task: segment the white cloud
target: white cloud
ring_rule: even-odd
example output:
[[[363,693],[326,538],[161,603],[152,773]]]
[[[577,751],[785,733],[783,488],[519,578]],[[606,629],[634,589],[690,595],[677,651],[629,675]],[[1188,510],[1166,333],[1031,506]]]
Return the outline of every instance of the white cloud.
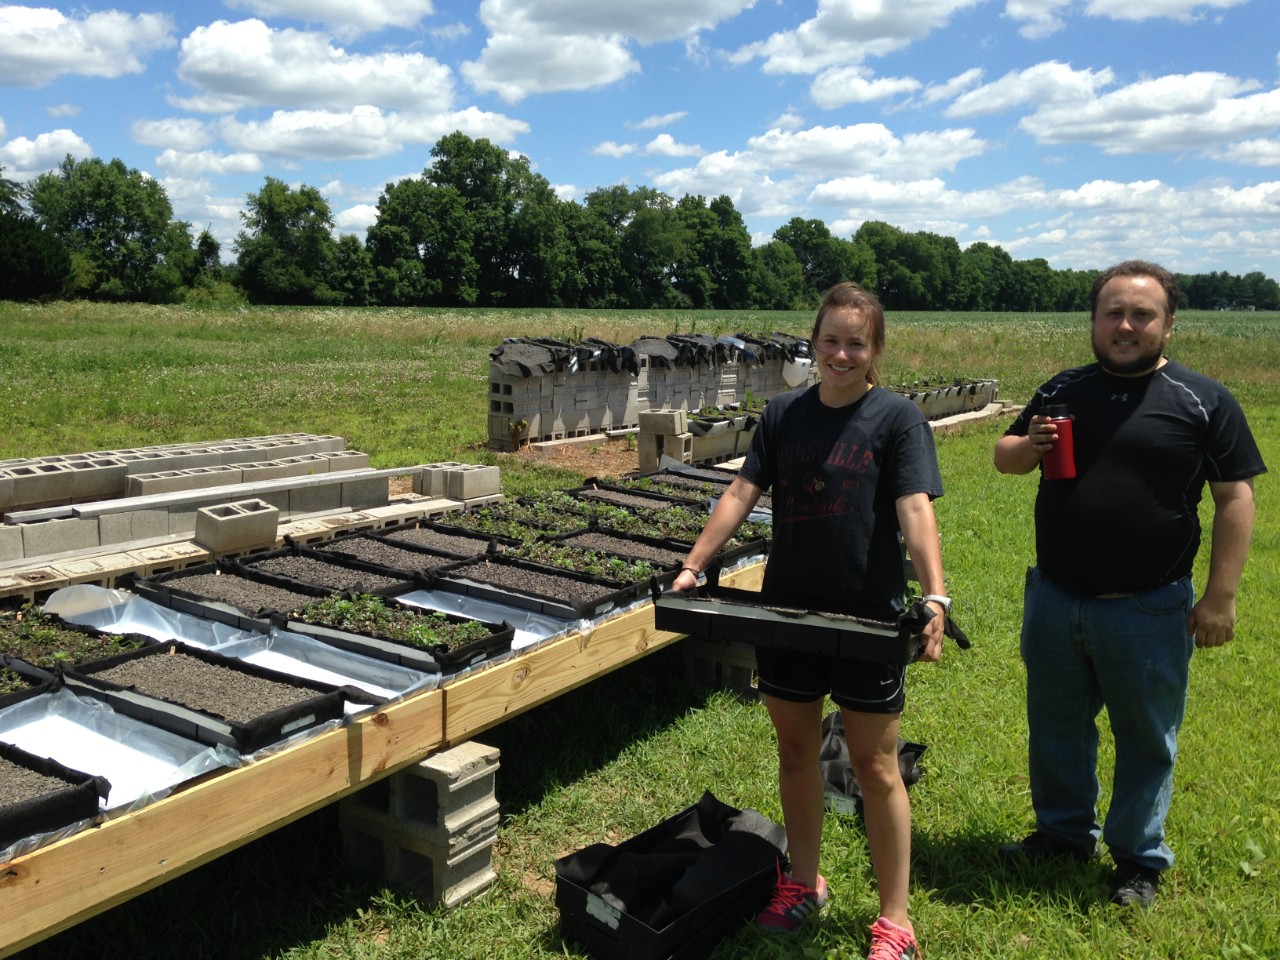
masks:
[[[1179,151],[1206,147],[1270,133],[1280,128],[1280,89],[1241,97],[1258,86],[1257,82],[1234,79],[1219,73],[1202,72],[1143,80],[1103,95],[1079,102],[1048,104],[1020,121],[1019,126],[1042,143],[1090,143],[1109,154]]]
[[[51,106],[46,109],[46,114],[52,118],[65,118],[78,116],[82,111],[81,106],[74,104],[64,103]]]
[[[1280,166],[1280,140],[1272,139],[1253,139],[1234,143],[1222,149],[1213,151],[1211,155],[1219,160],[1253,166]]]
[[[156,165],[170,177],[179,178],[193,178],[208,174],[220,175],[257,173],[263,169],[263,164],[257,155],[249,153],[241,153],[226,155],[206,150],[194,152],[166,149],[156,159]]]
[[[846,66],[828,70],[818,75],[813,82],[810,92],[814,101],[818,106],[830,109],[853,103],[863,103],[892,98],[901,94],[912,93],[920,89],[922,85],[919,81],[909,77],[875,78],[873,70],[860,66]]]
[[[881,123],[865,123],[839,127],[818,126],[797,132],[774,130],[748,140],[749,154],[768,166],[808,172],[818,176],[842,175],[857,171],[890,170],[896,168],[910,169],[924,177],[942,170],[953,170],[959,161],[982,155],[988,146],[968,128],[910,134],[899,137]]]
[[[452,70],[431,58],[415,53],[352,54],[332,45],[324,35],[294,30],[273,30],[257,19],[231,23],[223,20],[195,29],[182,41],[177,75],[200,92],[197,96],[173,101],[185,109],[224,113],[244,106],[261,105],[338,110],[367,104],[426,112],[450,109],[454,94]]]
[[[378,219],[378,210],[375,205],[363,204],[357,204],[334,213],[335,226],[343,233],[361,234]]]
[[[190,118],[169,118],[160,120],[138,120],[131,126],[131,134],[134,141],[143,145],[168,148],[184,151],[195,151],[212,144],[213,136],[207,124],[202,121]]]
[[[645,154],[672,157],[694,157],[702,155],[705,151],[699,146],[679,143],[668,134],[663,133],[652,139],[645,147]]]
[[[226,0],[227,6],[236,9],[242,9],[263,17],[296,19],[304,22],[327,24],[338,36],[349,37],[390,27],[413,28],[424,18],[434,12],[433,0],[330,0]]]
[[[926,86],[919,99],[926,104],[935,104],[956,98],[974,85],[980,82],[984,74],[982,68],[971,68],[941,83],[931,83]]]
[[[744,63],[753,59],[764,59],[763,69],[768,73],[818,73],[831,66],[859,63],[872,56],[881,56],[903,48],[945,25],[956,12],[978,4],[984,0],[896,0],[892,3],[861,0],[819,0],[817,14],[794,30],[777,33],[765,40],[743,46],[731,56],[731,62]]]
[[[37,136],[34,140],[24,137],[18,137],[0,146],[0,164],[11,179],[26,180],[57,167],[68,154],[79,160],[87,159],[93,156],[93,151],[85,140],[69,129],[58,129]]]
[[[494,93],[513,104],[532,94],[556,91],[593,89],[613,84],[641,68],[630,49],[631,40],[645,45],[687,38],[732,17],[753,4],[755,0],[647,0],[643,3],[601,3],[597,0],[481,0],[480,17],[490,34],[479,59],[463,64],[460,71],[481,92]],[[698,49],[696,44],[689,48],[696,58]]]
[[[1187,21],[1196,19],[1201,8],[1226,9],[1244,3],[1249,0],[1147,0],[1141,3],[1134,3],[1129,0],[1088,0],[1085,9],[1087,14],[1122,20],[1140,21],[1157,18],[1169,18]]]
[[[1005,7],[1005,16],[1012,19],[1026,22],[1018,31],[1023,37],[1030,40],[1041,39],[1061,30],[1065,24],[1058,12],[1071,4],[1072,0],[1008,0]]]
[[[687,116],[686,110],[659,115],[651,116],[639,121],[627,122],[626,126],[633,129],[654,129],[675,123]]]
[[[376,107],[365,105],[346,111],[275,111],[267,120],[243,122],[227,117],[219,125],[223,139],[239,151],[289,159],[370,159],[394,153],[408,143],[431,143],[456,130],[475,138],[485,138],[495,142],[507,142],[529,129],[525,123],[472,108],[432,115],[385,113]]]
[[[611,157],[609,158],[619,159],[635,152],[636,148],[634,144],[619,144],[613,141],[605,141],[596,145],[592,150],[592,155]]]
[[[1069,104],[1068,111],[1075,105],[1096,98],[1098,89],[1114,83],[1114,72],[1109,68],[1098,70],[1077,70],[1067,64],[1056,61],[1046,61],[1021,71],[1010,71],[999,79],[961,94],[945,111],[947,116],[964,118],[1002,112],[1024,104]]]
[[[3,4],[0,8],[0,83],[31,87],[43,86],[66,74],[110,78],[143,71],[145,56],[173,45],[171,17],[159,14],[141,14],[135,17],[116,11],[86,14],[80,19],[72,19],[55,9]]]

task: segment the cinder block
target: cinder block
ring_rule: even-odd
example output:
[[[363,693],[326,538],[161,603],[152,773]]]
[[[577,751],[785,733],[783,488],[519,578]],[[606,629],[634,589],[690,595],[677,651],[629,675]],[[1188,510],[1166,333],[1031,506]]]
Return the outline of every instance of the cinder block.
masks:
[[[420,466],[420,479],[414,488],[415,493],[436,497],[442,497],[447,495],[447,476],[455,469],[465,465],[455,462],[442,462]]]
[[[23,555],[29,558],[80,550],[86,550],[99,547],[97,519],[65,518],[21,525],[23,540]]]
[[[65,464],[36,462],[29,466],[16,466],[7,470],[13,482],[12,501],[14,505],[59,503],[71,501],[73,473]]]
[[[14,488],[14,484],[13,477],[8,468],[0,467],[0,513],[15,505],[13,498]]]
[[[277,539],[279,510],[258,498],[215,506],[201,508],[196,511],[195,543],[216,555],[243,551],[255,548],[274,545]]]
[[[321,452],[315,455],[329,461],[329,472],[358,469],[368,469],[370,466],[368,453],[351,450]]]
[[[641,433],[646,433],[664,435],[679,435],[687,432],[687,411],[683,409],[663,409],[657,410],[651,409],[637,414],[639,426]]]
[[[330,467],[330,460],[318,454],[302,454],[304,455],[281,457],[280,462],[294,465],[300,469],[298,475],[304,476],[329,473]]]
[[[73,471],[71,496],[73,500],[80,501],[109,498],[123,495],[126,487],[126,468],[124,463],[115,458],[88,458],[70,465]]]
[[[210,552],[191,541],[130,550],[126,555],[142,563],[144,575],[151,576],[182,569],[196,564],[208,562],[211,558]]]
[[[198,479],[182,471],[174,470],[166,470],[147,473],[133,474],[127,477],[126,488],[126,497],[148,496],[158,494],[181,492],[200,486]]]
[[[289,504],[287,512],[290,516],[334,510],[341,508],[341,481],[330,484],[317,484],[289,490]]]
[[[16,525],[0,525],[0,562],[23,559],[24,555],[23,535],[21,527]]]
[[[447,475],[445,495],[452,499],[464,501],[500,493],[500,468],[496,466],[464,465],[456,468]]]
[[[109,545],[125,543],[133,539],[131,514],[127,512],[119,513],[103,514],[97,517],[98,529],[98,539],[100,545]],[[165,511],[167,533],[167,510],[166,513]]]
[[[247,462],[240,465],[242,483],[253,483],[266,480],[302,475],[306,469],[302,463],[288,463],[277,460]]]
[[[341,506],[357,511],[387,505],[389,498],[389,477],[374,477],[344,481],[339,484]]]

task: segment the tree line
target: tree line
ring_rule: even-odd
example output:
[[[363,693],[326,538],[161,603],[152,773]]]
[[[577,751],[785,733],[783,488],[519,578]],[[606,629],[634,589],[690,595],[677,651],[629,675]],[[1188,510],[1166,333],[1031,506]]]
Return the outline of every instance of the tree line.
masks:
[[[0,176],[0,300],[79,299],[140,302],[245,302],[278,305],[494,306],[652,309],[811,309],[831,283],[850,278],[875,291],[889,310],[1013,311],[1084,311],[1096,270],[1055,270],[1043,259],[1016,260],[998,246],[978,242],[962,249],[954,238],[868,220],[848,239],[835,236],[821,220],[794,218],[777,229],[767,243],[757,247],[729,196],[673,198],[650,187],[603,186],[578,201],[562,200],[525,157],[511,155],[493,143],[456,132],[437,141],[422,177],[386,184],[364,243],[351,234],[335,236],[333,212],[317,188],[267,178],[261,190],[248,196],[230,264],[208,229],[193,236],[191,224],[176,220],[163,186],[119,160],[65,158],[58,168],[21,185]],[[1280,309],[1280,284],[1257,271],[1239,277],[1221,272],[1179,276],[1187,307]]]

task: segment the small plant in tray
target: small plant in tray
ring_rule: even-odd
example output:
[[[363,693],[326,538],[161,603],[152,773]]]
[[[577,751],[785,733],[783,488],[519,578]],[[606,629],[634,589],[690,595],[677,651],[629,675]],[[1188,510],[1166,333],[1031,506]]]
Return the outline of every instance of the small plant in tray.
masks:
[[[440,612],[389,605],[379,597],[363,594],[352,597],[336,595],[322,599],[296,612],[295,617],[300,621],[355,633],[387,638],[427,649],[441,647],[455,649],[473,641],[486,639],[492,635],[492,627],[480,621],[452,618]]]
[[[504,554],[547,566],[617,581],[621,583],[645,583],[651,576],[664,572],[648,561],[612,555],[591,550],[586,550],[549,541],[524,542],[521,546],[503,550]]]
[[[0,653],[45,670],[54,670],[58,665],[68,666],[92,661],[142,647],[146,641],[142,636],[90,632],[69,627],[56,618],[45,613],[35,604],[27,603],[14,610],[0,611]]]

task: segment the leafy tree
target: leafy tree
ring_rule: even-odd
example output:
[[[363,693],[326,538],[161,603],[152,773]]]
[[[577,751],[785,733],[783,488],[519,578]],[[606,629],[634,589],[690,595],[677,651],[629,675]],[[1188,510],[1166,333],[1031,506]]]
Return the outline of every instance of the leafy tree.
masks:
[[[810,299],[816,304],[820,295],[837,282],[848,280],[861,282],[861,278],[853,275],[849,245],[831,234],[829,228],[821,220],[793,218],[774,232],[773,239],[787,244],[793,251],[802,268],[805,283]]]
[[[190,251],[189,225],[172,220],[172,207],[161,184],[116,159],[109,162],[94,158],[78,161],[68,155],[55,171],[40,175],[29,186],[29,204],[36,219],[64,242],[72,257],[68,295],[97,299],[160,302],[175,299],[181,284],[182,264],[173,262],[183,248]]]
[[[22,213],[22,186],[16,182],[3,177],[4,166],[0,164],[0,214],[10,214],[17,215]]]
[[[7,209],[0,211],[0,300],[36,300],[56,297],[61,294],[64,283],[70,272],[71,260],[65,245],[52,231],[40,225],[33,217]]]
[[[788,310],[803,309],[811,306],[806,290],[803,268],[791,246],[779,240],[773,240],[763,246],[752,249],[752,268],[750,302],[755,309],[774,310]]]
[[[411,178],[388,184],[379,200],[377,221],[368,230],[367,243],[375,273],[374,285],[379,302],[390,305],[472,305],[478,298],[478,265],[473,252],[474,241],[473,224],[462,195],[453,186],[439,186],[422,179]]]
[[[276,178],[268,177],[262,189],[248,196],[241,218],[247,228],[235,240],[239,282],[252,302],[270,304],[334,304],[343,302],[342,294],[329,287],[337,243],[331,233],[334,223],[328,204],[316,188],[305,185],[295,190]]]

